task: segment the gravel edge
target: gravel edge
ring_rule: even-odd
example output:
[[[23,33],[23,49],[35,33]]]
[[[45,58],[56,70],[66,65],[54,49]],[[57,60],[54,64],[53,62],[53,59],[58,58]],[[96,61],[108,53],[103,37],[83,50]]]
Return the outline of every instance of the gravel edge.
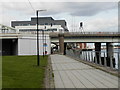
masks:
[[[55,88],[54,79],[53,71],[52,67],[51,58],[49,54],[48,59],[48,63],[47,67],[45,71],[45,88]]]

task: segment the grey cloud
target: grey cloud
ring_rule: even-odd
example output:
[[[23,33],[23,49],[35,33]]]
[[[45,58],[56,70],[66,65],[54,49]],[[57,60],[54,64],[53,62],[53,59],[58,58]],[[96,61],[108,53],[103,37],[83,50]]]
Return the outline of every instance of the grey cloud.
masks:
[[[84,2],[86,3],[76,2],[68,2],[64,3],[54,3],[57,4],[57,7],[54,7],[53,10],[54,14],[59,14],[60,13],[67,12],[71,14],[71,15],[78,16],[92,16],[104,11],[108,11],[108,10],[117,8],[117,3],[109,2],[108,3],[102,2],[92,2],[88,3]],[[50,11],[48,14],[52,14]],[[49,6],[48,7],[49,9]]]
[[[108,2],[110,3],[101,2],[97,3],[99,2],[91,2],[89,3],[78,3],[74,4],[76,3],[71,4],[73,5],[69,4],[69,10],[70,8],[72,10],[71,15],[78,16],[90,16],[95,15],[101,12],[106,11],[108,10],[117,8],[117,3],[110,2],[112,3]],[[74,9],[73,11],[72,9],[73,7]]]
[[[31,3],[32,5],[35,9],[35,10],[40,9],[47,9],[47,12],[41,13],[41,15],[50,15],[63,13],[66,12],[64,13],[69,13],[70,15],[79,16],[92,16],[104,11],[107,11],[108,10],[117,8],[117,3],[111,2],[106,3],[106,2],[83,2],[85,3],[81,2],[33,2]],[[12,3],[5,3],[3,6],[5,9],[17,11],[23,12],[23,13],[32,15],[32,14],[36,12],[34,12],[29,4],[30,3],[24,2],[19,3],[19,2],[14,3],[10,2]]]

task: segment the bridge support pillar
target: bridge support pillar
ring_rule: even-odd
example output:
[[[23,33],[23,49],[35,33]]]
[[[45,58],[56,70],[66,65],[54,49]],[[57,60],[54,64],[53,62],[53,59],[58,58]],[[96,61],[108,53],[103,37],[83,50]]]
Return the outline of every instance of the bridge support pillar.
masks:
[[[109,42],[107,44],[106,42],[107,48],[107,65],[111,67],[112,68],[114,68],[112,67],[116,65],[115,64],[113,65],[114,60],[113,55],[113,44]]]
[[[95,63],[97,64],[101,64],[101,52],[100,54],[101,50],[101,43],[100,42],[96,42],[95,45]]]
[[[63,55],[64,53],[64,34],[60,33],[62,34],[59,34],[59,53]]]

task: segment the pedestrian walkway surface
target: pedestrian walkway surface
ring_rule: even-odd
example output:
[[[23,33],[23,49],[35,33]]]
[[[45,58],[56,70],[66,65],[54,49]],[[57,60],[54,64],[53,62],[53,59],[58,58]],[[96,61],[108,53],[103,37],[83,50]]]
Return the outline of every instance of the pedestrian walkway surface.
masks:
[[[82,63],[66,56],[62,55],[54,54],[56,55],[51,55],[51,59],[52,65],[54,76],[55,88],[118,88],[118,78],[115,76],[109,74],[100,70],[96,69],[95,68],[88,65]]]

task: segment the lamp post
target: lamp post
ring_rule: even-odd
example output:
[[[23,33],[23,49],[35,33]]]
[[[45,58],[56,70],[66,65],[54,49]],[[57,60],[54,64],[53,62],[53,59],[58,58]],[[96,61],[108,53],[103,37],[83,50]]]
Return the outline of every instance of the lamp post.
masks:
[[[44,49],[46,41],[45,43],[44,40],[44,30],[46,30],[46,25],[43,31],[42,29],[42,33],[43,39],[42,37],[43,41],[43,58],[45,54],[44,50],[45,51]]]
[[[39,59],[40,61],[39,52],[39,36],[38,23],[38,12],[45,11],[47,10],[38,10],[36,11],[37,19],[37,66],[39,66]]]

